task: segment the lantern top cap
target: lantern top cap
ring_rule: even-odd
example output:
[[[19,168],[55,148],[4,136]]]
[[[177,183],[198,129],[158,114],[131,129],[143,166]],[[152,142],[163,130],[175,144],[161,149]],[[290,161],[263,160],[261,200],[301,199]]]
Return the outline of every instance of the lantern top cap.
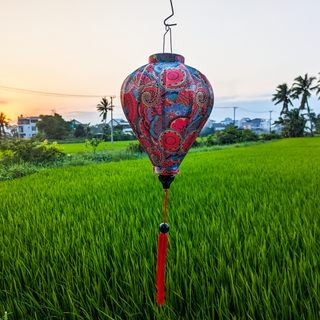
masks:
[[[185,59],[182,55],[169,53],[156,53],[158,54],[154,54],[149,57],[149,63],[157,63],[161,61],[162,62],[177,62],[184,63]]]

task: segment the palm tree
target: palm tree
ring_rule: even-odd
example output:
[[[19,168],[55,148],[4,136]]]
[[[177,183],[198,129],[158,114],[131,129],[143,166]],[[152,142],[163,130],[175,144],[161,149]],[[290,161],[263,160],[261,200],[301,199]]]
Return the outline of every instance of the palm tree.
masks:
[[[317,95],[319,95],[318,101],[319,99],[320,101],[320,80],[319,78],[318,83],[315,87],[311,88],[312,90],[315,89],[313,90],[317,89],[316,94]],[[320,71],[319,74],[320,76]]]
[[[100,114],[99,116],[102,116],[102,121],[104,121],[106,127],[107,113],[109,109],[110,111],[109,103],[105,96],[104,96],[98,105],[97,104],[97,109]]]
[[[279,117],[279,120],[274,122],[274,125],[282,125],[282,135],[285,137],[303,137],[303,135],[305,127],[307,121],[304,117],[304,116],[299,114],[300,112],[299,108],[294,108],[286,113],[284,117]]]
[[[307,109],[307,113],[309,117],[310,124],[311,136],[313,136],[313,127],[311,119],[309,103],[308,105],[308,99],[311,95],[311,91],[315,90],[316,87],[310,87],[312,86],[312,82],[317,79],[314,77],[308,77],[308,74],[305,74],[305,77],[303,78],[300,76],[294,79],[294,83],[292,89],[293,94],[292,95],[293,99],[299,99],[301,95],[301,104],[299,108],[299,110],[303,110]]]
[[[9,126],[9,121],[12,119],[8,119],[4,114],[2,111],[0,114],[0,139],[1,137],[2,131],[5,136],[5,132],[4,128],[6,127],[8,130]]]
[[[272,102],[276,101],[275,105],[276,105],[283,102],[283,106],[280,115],[285,114],[289,111],[288,107],[290,103],[291,106],[294,106],[293,105],[290,98],[291,98],[292,93],[291,89],[288,89],[288,87],[286,83],[283,83],[277,87],[277,93],[273,95]]]

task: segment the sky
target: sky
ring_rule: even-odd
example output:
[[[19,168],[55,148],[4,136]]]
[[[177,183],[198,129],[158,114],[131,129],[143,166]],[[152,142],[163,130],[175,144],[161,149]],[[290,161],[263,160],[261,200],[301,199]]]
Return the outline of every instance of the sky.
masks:
[[[115,95],[114,118],[124,118],[120,101],[120,90],[125,77],[141,66],[147,64],[149,55],[162,52],[164,28],[163,20],[171,14],[170,0],[13,0],[0,0],[0,86],[55,93],[100,96],[96,98],[61,98],[17,93],[0,90],[0,109],[15,123],[19,115],[36,116],[43,114],[52,114],[53,109],[67,120],[75,119],[83,123],[97,124],[101,122],[96,107],[103,95]],[[238,106],[235,119],[260,117],[269,119],[269,110],[273,110],[271,119],[276,120],[281,110],[281,105],[275,106],[271,100],[279,84],[286,83],[291,86],[295,78],[307,74],[319,78],[320,66],[319,20],[320,0],[196,0],[173,0],[175,14],[168,22],[177,24],[172,30],[173,52],[184,56],[186,64],[197,69],[207,76],[214,90],[216,107],[209,118],[220,122],[226,117],[233,117],[233,106]],[[310,100],[310,106],[316,114],[320,113],[320,100],[314,96]],[[165,49],[169,52],[168,41]],[[299,101],[293,103],[298,107]]]

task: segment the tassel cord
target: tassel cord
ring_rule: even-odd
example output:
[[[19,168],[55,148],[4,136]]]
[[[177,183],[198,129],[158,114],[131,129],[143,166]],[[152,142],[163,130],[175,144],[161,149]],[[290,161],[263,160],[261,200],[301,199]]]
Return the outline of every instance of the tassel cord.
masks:
[[[166,223],[166,216],[167,202],[167,189],[165,189],[165,201],[164,216],[164,223]]]

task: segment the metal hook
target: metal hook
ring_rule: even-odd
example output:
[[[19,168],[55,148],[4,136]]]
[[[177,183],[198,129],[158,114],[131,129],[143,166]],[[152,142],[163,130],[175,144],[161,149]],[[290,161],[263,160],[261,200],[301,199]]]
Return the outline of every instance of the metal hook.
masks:
[[[169,30],[170,32],[170,43],[171,55],[172,53],[172,37],[171,26],[175,26],[177,25],[176,23],[172,24],[169,24],[165,22],[174,15],[174,11],[173,7],[172,0],[170,0],[172,12],[172,14],[165,19],[164,22],[166,32],[164,33],[163,40],[163,54],[165,51],[165,37]]]

